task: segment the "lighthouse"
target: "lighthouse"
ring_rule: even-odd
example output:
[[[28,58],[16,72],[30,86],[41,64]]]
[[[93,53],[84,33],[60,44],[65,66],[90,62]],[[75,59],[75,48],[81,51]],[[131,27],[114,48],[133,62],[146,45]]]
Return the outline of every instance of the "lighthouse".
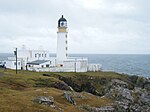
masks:
[[[68,54],[68,40],[67,33],[68,35],[67,28],[67,20],[62,16],[58,21],[57,41],[57,48],[56,57],[52,57],[48,54],[50,54],[50,52],[46,50],[28,50],[26,49],[18,50],[18,55],[17,60],[18,58],[18,64],[17,62],[18,68],[16,69],[23,69],[21,68],[28,70],[42,72],[79,72],[96,71],[100,71],[101,67],[101,65],[99,64],[89,64],[88,62],[88,58],[84,57],[69,57]],[[13,69],[17,68],[16,67],[15,60],[13,57],[9,57],[8,60],[6,60],[4,61],[6,66],[6,68]],[[53,42],[52,44],[54,44]]]
[[[67,55],[68,45],[67,37],[68,39],[67,35],[68,31],[67,33],[67,21],[63,16],[62,14],[62,17],[58,20],[58,24],[57,39],[57,64],[63,65],[63,61],[67,59],[68,53]]]

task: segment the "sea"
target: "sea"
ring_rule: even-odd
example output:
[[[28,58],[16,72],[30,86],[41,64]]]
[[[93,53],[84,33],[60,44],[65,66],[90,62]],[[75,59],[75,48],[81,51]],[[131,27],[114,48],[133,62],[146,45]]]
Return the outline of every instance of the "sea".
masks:
[[[102,70],[105,71],[111,71],[125,74],[134,75],[142,76],[150,78],[150,54],[71,54],[68,56],[79,57],[87,57],[89,59],[89,63],[94,63],[101,64],[102,66]],[[3,60],[10,56],[13,56],[13,54],[9,53],[0,53],[0,60]],[[56,54],[52,54],[53,57]]]
[[[89,61],[89,63],[97,63],[102,64],[102,70],[105,71],[111,71],[121,73],[132,75],[135,75],[142,76],[150,78],[150,54],[75,54],[71,56],[82,57],[88,57]]]

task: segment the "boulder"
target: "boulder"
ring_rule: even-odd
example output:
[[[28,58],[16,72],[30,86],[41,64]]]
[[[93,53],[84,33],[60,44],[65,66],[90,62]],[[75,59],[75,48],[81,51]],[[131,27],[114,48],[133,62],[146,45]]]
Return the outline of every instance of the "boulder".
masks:
[[[65,91],[64,94],[64,95],[68,102],[69,102],[74,105],[76,105],[76,103],[72,96],[71,97],[71,92],[69,92]]]
[[[50,106],[54,104],[54,98],[51,96],[47,97],[43,96],[39,96],[37,97],[32,101],[35,103],[42,104]]]

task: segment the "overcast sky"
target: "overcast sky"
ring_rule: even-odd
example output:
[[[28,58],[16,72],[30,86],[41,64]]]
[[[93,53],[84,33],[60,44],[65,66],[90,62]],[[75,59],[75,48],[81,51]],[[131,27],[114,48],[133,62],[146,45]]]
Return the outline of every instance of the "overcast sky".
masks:
[[[15,47],[21,48],[23,44],[29,49],[38,49],[42,47],[54,53],[56,52],[57,34],[57,22],[61,15],[64,15],[68,22],[68,33],[69,53],[88,53],[105,54],[109,54],[136,53],[146,53],[150,54],[150,0],[0,0],[0,52],[12,52]]]

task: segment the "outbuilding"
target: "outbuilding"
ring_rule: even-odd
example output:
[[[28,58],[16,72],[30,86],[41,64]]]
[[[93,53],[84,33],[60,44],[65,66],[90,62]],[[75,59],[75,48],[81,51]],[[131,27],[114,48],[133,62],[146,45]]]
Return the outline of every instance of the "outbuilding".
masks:
[[[52,62],[49,60],[34,60],[36,61],[28,62],[27,65],[27,69],[29,70],[33,70],[33,68],[36,69],[44,68],[48,68],[52,66]]]

